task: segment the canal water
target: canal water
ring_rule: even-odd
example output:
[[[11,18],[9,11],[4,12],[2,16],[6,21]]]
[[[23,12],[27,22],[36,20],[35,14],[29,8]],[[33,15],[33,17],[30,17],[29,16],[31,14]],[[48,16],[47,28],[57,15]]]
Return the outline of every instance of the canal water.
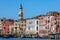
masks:
[[[0,40],[60,40],[60,39],[47,39],[35,38],[0,38]]]

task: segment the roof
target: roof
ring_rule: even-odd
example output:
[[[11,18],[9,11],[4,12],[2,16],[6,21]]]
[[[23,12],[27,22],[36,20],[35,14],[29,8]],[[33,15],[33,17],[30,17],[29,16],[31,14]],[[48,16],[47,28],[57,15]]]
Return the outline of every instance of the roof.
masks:
[[[58,18],[60,18],[60,16],[55,17]]]
[[[34,17],[32,17],[38,19],[40,17],[44,17],[51,16],[53,15],[39,15]]]
[[[60,13],[55,11],[51,11],[47,13],[47,15],[58,16],[60,15]]]

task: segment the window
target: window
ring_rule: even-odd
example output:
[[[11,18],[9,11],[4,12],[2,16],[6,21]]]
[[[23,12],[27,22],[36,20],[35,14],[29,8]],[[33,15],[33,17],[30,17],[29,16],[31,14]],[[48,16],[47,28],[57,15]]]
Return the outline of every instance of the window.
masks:
[[[53,23],[51,23],[51,26],[53,26]]]
[[[55,25],[57,24],[56,22]]]
[[[48,16],[48,18],[49,18],[49,17]]]
[[[6,29],[6,27],[3,28]]]
[[[38,25],[37,27],[37,32],[38,30]]]
[[[38,25],[38,20],[37,23]]]
[[[48,29],[48,27],[44,27],[47,29]]]
[[[56,21],[56,18],[55,19]]]
[[[44,27],[47,29],[49,29],[49,26]]]
[[[23,27],[23,24],[22,25]]]
[[[16,24],[15,24],[16,26],[18,25]]]
[[[14,28],[17,29],[17,27]]]
[[[28,30],[30,30],[30,27],[28,27]]]
[[[9,34],[9,31],[8,32]]]
[[[3,21],[3,19],[0,20]]]
[[[46,29],[48,28],[46,27],[45,27]]]
[[[20,24],[19,25],[20,27]]]
[[[38,33],[39,32],[35,33],[38,34]]]
[[[20,30],[23,30],[21,27]]]
[[[56,26],[59,27],[59,25]]]
[[[53,24],[50,25],[53,26]]]
[[[29,22],[29,24],[32,24],[32,22]]]
[[[48,19],[48,24],[50,22]]]
[[[0,28],[0,32],[1,34],[1,30]]]

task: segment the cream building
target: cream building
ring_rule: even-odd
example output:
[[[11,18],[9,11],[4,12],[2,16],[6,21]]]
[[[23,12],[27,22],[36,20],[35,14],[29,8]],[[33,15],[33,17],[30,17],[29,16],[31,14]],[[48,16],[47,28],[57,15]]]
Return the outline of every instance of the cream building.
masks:
[[[21,31],[21,35],[23,31],[24,34],[26,30],[26,19],[23,19],[23,10],[22,5],[21,3],[18,15],[18,20],[20,28],[20,29],[22,32]]]
[[[14,21],[13,32],[14,35],[19,36],[20,35],[20,31],[19,22],[18,21]]]

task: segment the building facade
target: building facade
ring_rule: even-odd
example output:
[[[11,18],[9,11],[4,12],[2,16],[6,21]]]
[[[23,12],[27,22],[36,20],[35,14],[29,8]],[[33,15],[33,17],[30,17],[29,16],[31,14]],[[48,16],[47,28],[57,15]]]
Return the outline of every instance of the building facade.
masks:
[[[14,36],[19,36],[20,35],[20,31],[19,22],[16,20],[15,19],[13,26],[13,32]]]
[[[9,35],[9,25],[12,25],[13,24],[13,20],[9,19],[7,19],[7,21],[6,19],[2,25],[2,33],[5,37],[5,35]]]
[[[13,29],[14,25],[13,27],[14,23],[14,20],[13,19],[9,19],[9,35],[13,35]]]
[[[52,33],[56,33],[56,26],[57,28],[56,24],[56,20],[54,16],[44,15],[40,15],[35,17],[33,17],[39,19],[39,28],[38,29],[39,33],[38,31],[39,36],[46,36]]]
[[[2,35],[2,22],[0,18],[0,35]]]
[[[38,29],[39,25],[37,24],[39,24],[39,20],[37,19],[26,19],[26,34],[34,36],[38,35]]]
[[[57,33],[60,33],[60,16],[58,16],[56,17],[57,21]]]
[[[40,37],[44,36],[48,36],[49,34],[53,34],[60,33],[60,13],[58,12],[48,12],[48,14],[44,15],[39,15],[32,18],[26,19],[28,18],[24,19],[23,16],[23,8],[21,3],[19,10],[18,16],[18,20],[6,19],[7,18],[0,19],[0,34],[7,35],[14,35],[19,37],[23,37],[20,35],[24,35],[24,34],[32,36],[32,37],[35,36],[39,35]]]
[[[60,22],[60,13],[58,12],[50,12],[46,15],[51,15],[55,17],[57,22],[57,32],[59,32],[60,31],[59,28],[60,24],[59,26]]]

